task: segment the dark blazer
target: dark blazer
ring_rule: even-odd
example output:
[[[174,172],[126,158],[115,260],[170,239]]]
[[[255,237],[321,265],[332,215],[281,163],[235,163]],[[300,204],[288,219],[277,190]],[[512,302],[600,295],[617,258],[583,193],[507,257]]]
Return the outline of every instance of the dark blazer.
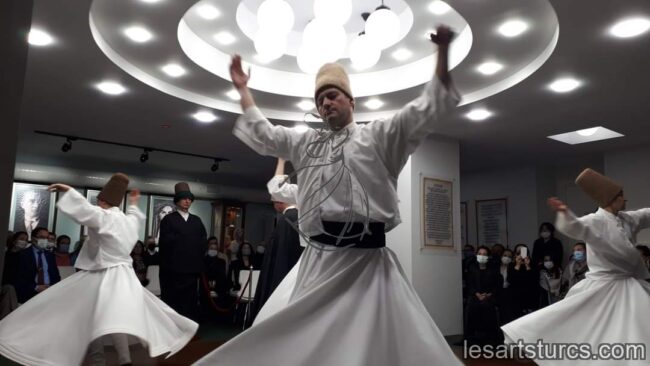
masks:
[[[203,271],[204,257],[207,250],[207,235],[205,227],[198,216],[190,214],[186,222],[178,212],[174,212],[164,217],[160,225],[159,251],[160,259],[160,267],[161,271],[189,274],[198,274]]]
[[[18,302],[24,303],[37,294],[35,290],[37,283],[37,263],[34,254],[33,247],[29,247],[16,253],[16,266],[14,269],[15,273],[11,276],[17,294]],[[50,287],[61,280],[55,257],[53,253],[48,251],[44,251],[45,257],[47,262],[50,281]]]

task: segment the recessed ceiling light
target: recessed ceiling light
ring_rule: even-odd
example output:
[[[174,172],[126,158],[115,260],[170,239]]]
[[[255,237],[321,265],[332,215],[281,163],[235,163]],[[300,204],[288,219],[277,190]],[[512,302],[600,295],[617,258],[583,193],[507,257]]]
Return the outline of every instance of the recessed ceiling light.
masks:
[[[498,29],[498,32],[504,36],[510,38],[518,36],[525,32],[529,27],[528,23],[521,20],[510,20],[501,24]]]
[[[621,38],[629,38],[633,37],[638,36],[650,30],[650,20],[646,18],[638,17],[633,18],[629,18],[618,22],[611,27],[609,31],[611,35]]]
[[[162,67],[162,71],[166,73],[168,75],[172,77],[178,77],[182,76],[186,74],[186,70],[184,68],[177,64],[170,63]]]
[[[409,59],[412,55],[412,53],[410,50],[403,48],[397,50],[392,53],[392,57],[397,60],[401,61]]]
[[[213,122],[218,119],[217,118],[212,112],[208,111],[200,111],[193,114],[193,117],[198,121],[204,123],[209,123]]]
[[[45,46],[49,45],[53,43],[53,38],[46,32],[40,29],[32,28],[28,35],[28,43],[35,46]]]
[[[146,28],[139,26],[132,26],[124,30],[124,34],[128,37],[135,42],[139,43],[143,43],[148,41],[152,39],[153,35]]]
[[[310,111],[314,109],[315,107],[315,105],[312,101],[308,100],[302,100],[301,102],[297,103],[297,105],[301,110],[306,111]]]
[[[612,138],[623,137],[624,135],[600,126],[580,130],[556,135],[548,136],[549,139],[551,139],[572,145],[590,142],[608,139]]]
[[[474,121],[481,121],[486,119],[492,116],[492,112],[489,111],[485,109],[479,108],[481,109],[475,109],[471,111],[466,114],[466,117]]]
[[[229,45],[233,43],[237,40],[236,37],[229,32],[227,31],[222,31],[214,35],[214,39],[218,42],[223,45]]]
[[[309,127],[307,125],[303,124],[299,124],[294,127],[294,129],[296,132],[303,133],[309,130]]]
[[[238,91],[234,89],[232,90],[231,90],[224,94],[229,97],[229,98],[233,100],[237,100],[237,101],[241,99],[241,97]]]
[[[582,83],[580,81],[572,78],[562,78],[564,79],[559,79],[549,84],[548,88],[553,91],[557,93],[564,93],[572,91],[579,87]]]
[[[434,0],[428,7],[429,11],[434,14],[437,15],[442,15],[448,12],[451,8],[446,2],[438,0]]]
[[[157,3],[161,0],[140,0],[141,2],[148,3]]]
[[[369,100],[364,104],[368,109],[375,110],[381,108],[384,104],[381,100],[374,98]]]
[[[103,81],[95,85],[101,91],[107,94],[112,95],[118,95],[123,94],[126,90],[126,88],[120,84],[114,81]]]
[[[481,73],[485,75],[492,75],[502,70],[503,69],[503,65],[499,63],[495,62],[485,62],[477,67],[477,70]]]
[[[198,14],[204,19],[209,20],[213,20],[221,16],[221,12],[215,7],[211,5],[206,4],[199,7],[197,9]]]

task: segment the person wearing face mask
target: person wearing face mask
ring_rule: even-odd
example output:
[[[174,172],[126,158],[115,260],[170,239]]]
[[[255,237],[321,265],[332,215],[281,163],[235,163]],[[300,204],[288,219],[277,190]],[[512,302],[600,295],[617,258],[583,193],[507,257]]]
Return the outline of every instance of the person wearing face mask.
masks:
[[[56,248],[56,239],[57,237],[56,233],[52,232],[50,232],[48,236],[48,241],[47,250],[54,252]]]
[[[565,268],[563,275],[563,293],[565,294],[577,283],[585,279],[586,274],[589,270],[586,255],[586,244],[582,242],[579,242],[574,245],[572,255],[569,263]]]
[[[228,292],[231,286],[230,282],[227,275],[227,269],[228,265],[225,253],[221,252],[219,242],[215,236],[208,238],[208,249],[204,258],[204,271],[202,275],[201,288],[203,311],[207,312],[216,306],[217,309],[227,307],[229,303],[229,299]]]
[[[532,264],[527,245],[522,243],[515,245],[513,262],[509,269],[507,277],[513,300],[513,317],[516,318],[529,313],[537,309],[538,305],[539,294],[539,276],[536,268]]]
[[[147,266],[154,266],[152,265],[160,266],[160,257],[157,248],[156,242],[154,236],[150,236],[146,238],[145,244],[146,250],[144,254],[144,261]]]
[[[540,272],[539,283],[541,289],[540,292],[540,308],[550,305],[560,300],[561,298],[562,271],[560,267],[556,267],[550,256],[546,255],[543,259],[544,267]]]
[[[15,277],[18,264],[19,252],[27,248],[31,245],[28,240],[28,234],[23,231],[18,231],[12,235],[11,239],[7,248],[4,261],[2,284],[9,284],[14,285]]]
[[[514,265],[513,260],[514,255],[512,250],[508,249],[504,249],[499,261],[500,263],[498,267],[503,280],[503,285],[498,297],[499,311],[499,316],[500,326],[514,319],[514,311],[512,293],[509,280],[508,275]]]
[[[497,313],[498,295],[503,285],[503,278],[496,270],[489,265],[489,261],[490,249],[482,245],[477,251],[476,260],[469,265],[467,282],[468,294],[468,303],[466,312],[465,329],[465,338],[469,344],[495,344],[499,343],[500,339],[499,325],[497,321]]]
[[[54,254],[55,254],[56,263],[58,267],[65,266],[72,266],[72,262],[71,257],[69,252],[70,248],[70,244],[71,240],[69,236],[65,235],[60,235],[56,240],[55,247],[56,249]]]
[[[543,258],[548,255],[553,262],[554,266],[558,268],[562,265],[563,255],[563,246],[561,241],[554,236],[555,232],[555,228],[551,223],[545,222],[540,225],[539,232],[539,238],[534,242],[532,256],[532,262],[538,271],[544,269],[544,262]]]
[[[32,241],[31,247],[18,253],[15,275],[13,281],[19,303],[24,303],[39,293],[44,291],[61,280],[54,254],[47,250],[49,232],[46,228],[38,227],[32,231],[31,235]]]

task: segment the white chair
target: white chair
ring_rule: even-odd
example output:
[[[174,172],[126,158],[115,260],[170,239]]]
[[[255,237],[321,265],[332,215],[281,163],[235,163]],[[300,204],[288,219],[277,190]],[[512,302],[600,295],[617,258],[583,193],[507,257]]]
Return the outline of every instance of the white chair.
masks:
[[[251,269],[247,270],[241,270],[239,274],[239,283],[244,284],[239,291],[236,292],[236,296],[240,299],[241,302],[246,302],[246,307],[244,315],[243,329],[245,329],[247,320],[250,318],[250,313],[252,302],[253,302],[259,278],[260,272],[259,270],[253,270],[251,266]],[[236,305],[239,307],[239,304]],[[237,311],[234,312],[237,314]]]
[[[63,280],[72,275],[75,273],[75,268],[72,266],[58,266],[58,270],[61,278],[61,280]]]
[[[160,297],[161,293],[159,274],[160,269],[158,265],[151,265],[147,267],[146,279],[150,280],[146,288],[155,295]]]

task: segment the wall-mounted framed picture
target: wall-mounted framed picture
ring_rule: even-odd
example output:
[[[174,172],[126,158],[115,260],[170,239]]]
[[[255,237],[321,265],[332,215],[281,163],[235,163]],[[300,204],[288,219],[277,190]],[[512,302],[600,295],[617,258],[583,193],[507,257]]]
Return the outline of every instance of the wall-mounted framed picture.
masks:
[[[468,221],[467,202],[462,202],[460,203],[461,233],[461,245],[464,246],[468,244]]]
[[[499,199],[477,200],[476,205],[477,244],[477,246],[485,245],[490,247],[495,244],[499,243],[507,247],[508,245],[508,233],[507,210],[508,203],[507,198],[501,198]]]
[[[15,232],[24,231],[31,235],[31,231],[37,227],[44,227],[52,231],[54,223],[55,201],[55,193],[51,192],[47,190],[48,185],[41,185],[25,183],[14,183],[13,187],[10,216],[9,225],[9,229]]]
[[[422,248],[443,248],[454,249],[453,222],[453,181],[424,177],[422,177],[422,194],[421,198],[422,202],[421,208],[422,226]]]
[[[151,195],[149,201],[148,224],[148,235],[154,237],[157,244],[160,236],[160,223],[165,216],[176,211],[176,206],[172,197],[164,196],[155,196]]]

